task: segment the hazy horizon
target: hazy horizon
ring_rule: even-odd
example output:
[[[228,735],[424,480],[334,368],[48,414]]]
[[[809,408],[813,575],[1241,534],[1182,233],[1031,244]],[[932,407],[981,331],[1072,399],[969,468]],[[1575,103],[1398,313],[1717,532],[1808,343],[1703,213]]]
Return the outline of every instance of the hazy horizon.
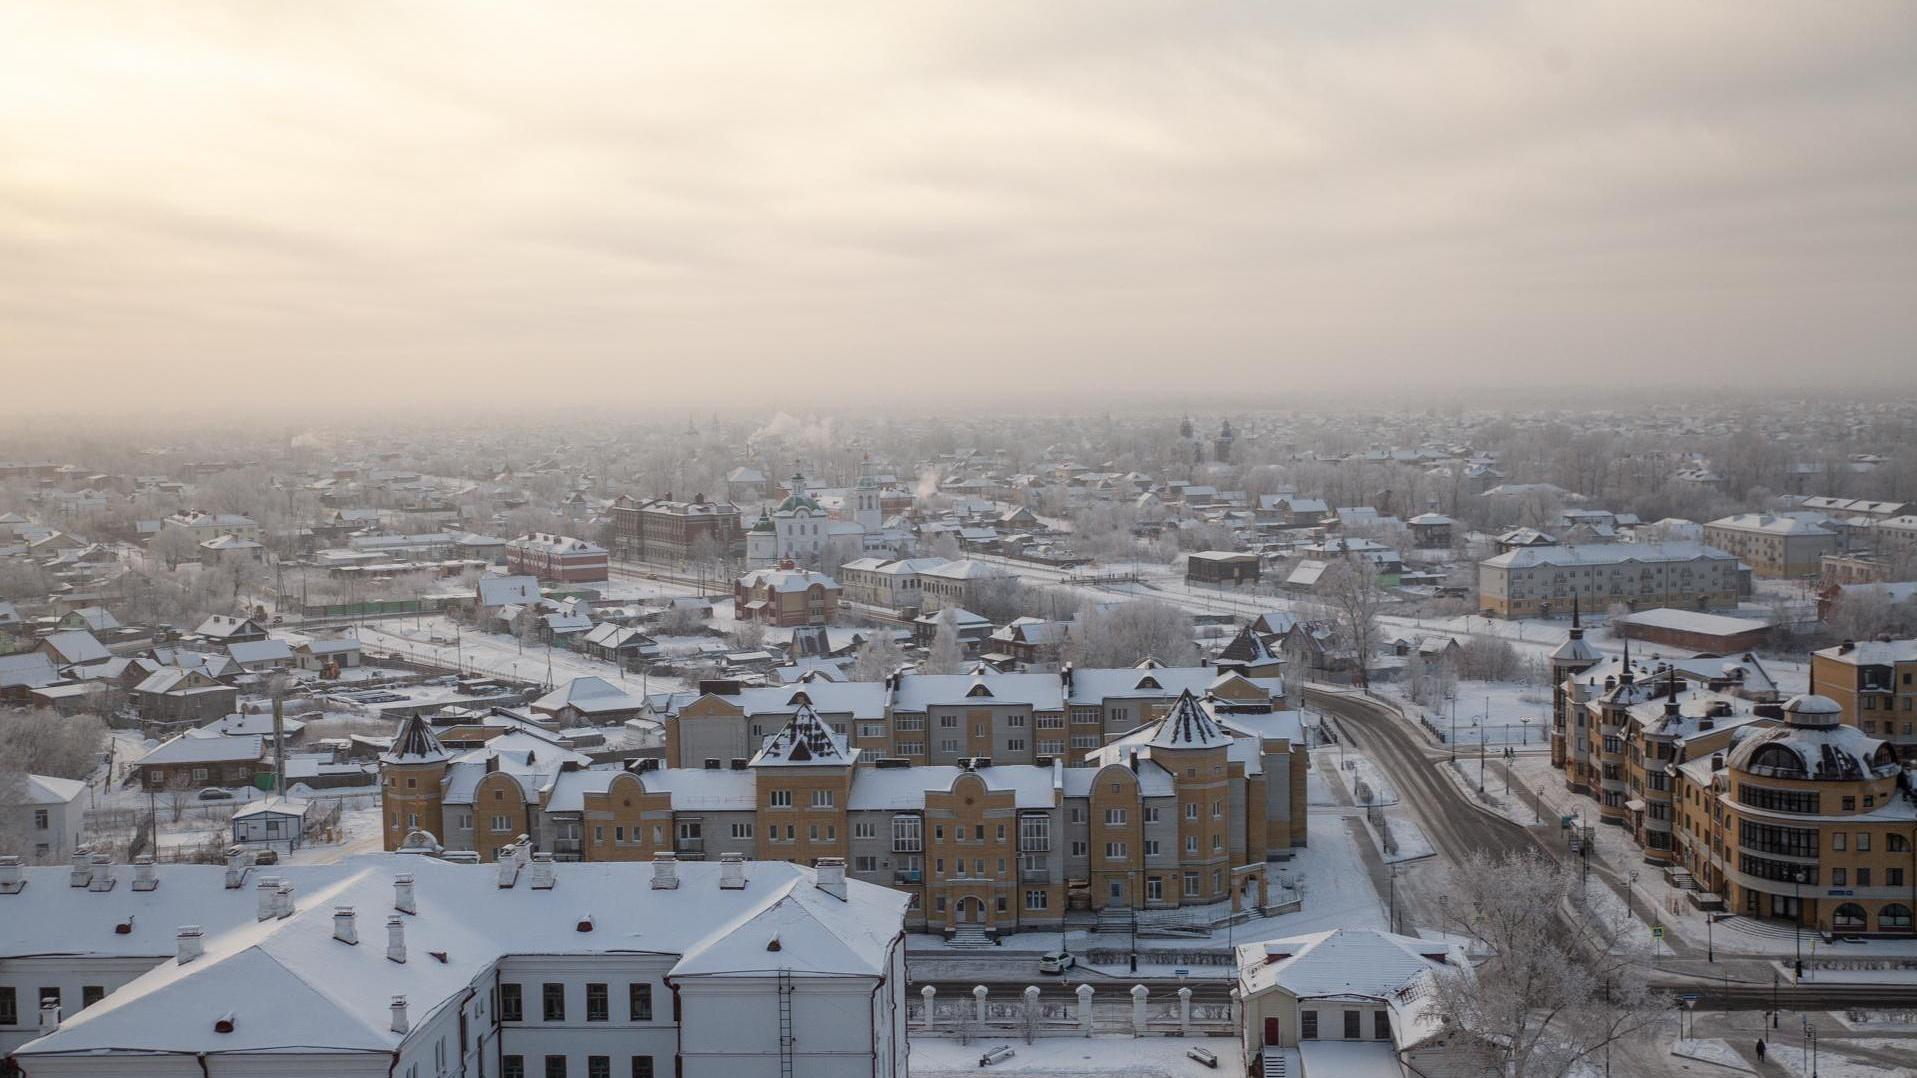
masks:
[[[951,404],[1012,411],[1279,406],[1292,393],[1456,402],[1572,389],[1630,396],[1907,387],[1917,320],[1917,7],[1896,2],[1831,6],[1482,3],[1438,9],[1377,4],[774,4],[164,3],[22,0],[0,9],[0,377],[10,401],[44,415],[449,407],[799,411],[840,406],[921,415]]]

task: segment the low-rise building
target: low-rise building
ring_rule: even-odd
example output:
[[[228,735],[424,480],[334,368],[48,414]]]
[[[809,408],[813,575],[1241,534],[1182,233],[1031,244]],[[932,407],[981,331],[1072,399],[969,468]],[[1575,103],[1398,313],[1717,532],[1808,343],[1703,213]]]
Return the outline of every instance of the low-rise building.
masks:
[[[1811,654],[1811,692],[1836,702],[1843,721],[1870,736],[1884,739],[1902,761],[1917,765],[1917,649],[1917,640],[1847,641]]]
[[[496,865],[460,865],[433,857],[430,836],[419,836],[413,852],[364,855],[331,865],[249,868],[243,855],[225,866],[77,863],[71,868],[28,868],[0,859],[0,1010],[25,1020],[0,1028],[0,1050],[33,1077],[190,1074],[206,1078],[277,1074],[361,1076],[546,1075],[710,1078],[781,1073],[906,1078],[903,895],[845,878],[843,864],[798,865],[725,859],[705,864],[559,864],[516,843]]]
[[[225,716],[238,708],[238,691],[236,687],[221,682],[202,669],[169,666],[153,672],[132,689],[132,703],[142,722],[151,725],[198,724]]]
[[[1256,553],[1224,551],[1198,551],[1187,555],[1186,581],[1190,584],[1215,587],[1256,585],[1260,579],[1260,557]]]
[[[506,543],[506,565],[509,573],[532,575],[542,580],[560,583],[603,583],[610,577],[609,554],[604,547],[586,540],[553,534],[533,533]]]
[[[1770,578],[1804,578],[1818,576],[1820,569],[1820,559],[1841,549],[1843,542],[1840,533],[1820,523],[1826,518],[1816,513],[1781,514],[1745,513],[1714,520],[1704,525],[1704,540],[1710,547],[1727,552],[1741,559],[1758,576]]]
[[[1620,604],[1630,609],[1655,606],[1704,610],[1733,607],[1749,586],[1737,557],[1711,547],[1694,543],[1606,543],[1587,545],[1547,545],[1515,547],[1479,563],[1479,607],[1489,615],[1504,617],[1536,617],[1564,611],[1576,602],[1597,610]]]
[[[0,804],[0,817],[10,817],[7,833],[19,836],[31,845],[16,852],[31,862],[62,861],[79,848],[84,830],[84,817],[92,803],[92,791],[86,782],[27,773],[19,787],[19,800]]]
[[[736,581],[734,591],[735,617],[783,627],[830,624],[835,621],[842,589],[834,579],[821,573],[793,568],[789,562],[785,568],[754,570]]]

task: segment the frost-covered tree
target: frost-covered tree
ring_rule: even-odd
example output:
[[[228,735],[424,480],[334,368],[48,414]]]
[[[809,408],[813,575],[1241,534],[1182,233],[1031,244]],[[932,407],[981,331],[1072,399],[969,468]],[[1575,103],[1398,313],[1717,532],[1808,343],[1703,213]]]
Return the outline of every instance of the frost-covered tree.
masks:
[[[1343,642],[1351,649],[1354,664],[1353,681],[1362,687],[1369,688],[1368,671],[1370,658],[1377,646],[1378,628],[1377,616],[1385,597],[1369,564],[1348,556],[1332,559],[1318,580],[1317,593]]]
[[[905,655],[889,630],[876,629],[860,646],[848,673],[849,679],[857,681],[879,681],[891,675],[905,662]]]
[[[1439,976],[1432,1004],[1435,1016],[1464,1035],[1450,1042],[1471,1072],[1510,1078],[1562,1078],[1580,1070],[1609,1045],[1638,1035],[1660,1017],[1664,1007],[1647,985],[1633,959],[1602,937],[1596,920],[1576,911],[1566,914],[1566,897],[1577,879],[1571,869],[1536,853],[1495,857],[1477,851],[1454,871],[1444,930],[1473,940],[1490,956],[1476,971],[1449,971]]]
[[[954,674],[960,672],[964,661],[963,649],[959,637],[959,627],[956,609],[948,607],[941,612],[936,630],[926,659],[921,668],[927,674]]]
[[[1193,624],[1189,614],[1175,606],[1151,599],[1101,605],[1088,603],[1079,610],[1071,626],[1066,655],[1077,667],[1128,667],[1148,657],[1173,666],[1193,665],[1197,660],[1197,650],[1193,640]]]
[[[99,716],[87,713],[63,715],[47,710],[12,709],[0,712],[0,772],[15,772],[73,779],[86,778],[98,767],[107,736],[107,725]]]
[[[161,529],[148,544],[149,552],[169,570],[177,568],[181,563],[198,559],[201,552],[198,543],[191,532],[182,527],[168,526]]]

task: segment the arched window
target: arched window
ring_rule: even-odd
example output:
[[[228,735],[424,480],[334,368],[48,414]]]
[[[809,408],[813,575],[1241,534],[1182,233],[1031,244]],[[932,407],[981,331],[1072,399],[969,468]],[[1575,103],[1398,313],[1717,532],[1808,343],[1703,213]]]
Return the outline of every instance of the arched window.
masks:
[[[1912,912],[1908,906],[1894,903],[1883,906],[1879,914],[1879,928],[1885,930],[1899,929],[1908,930],[1912,924]]]
[[[1795,751],[1785,746],[1772,744],[1762,747],[1753,754],[1747,768],[1754,773],[1787,774],[1795,774],[1802,775],[1805,771],[1804,761]]]
[[[1867,928],[1868,921],[1865,909],[1856,903],[1845,903],[1837,907],[1833,916],[1832,927],[1836,930],[1854,930]]]

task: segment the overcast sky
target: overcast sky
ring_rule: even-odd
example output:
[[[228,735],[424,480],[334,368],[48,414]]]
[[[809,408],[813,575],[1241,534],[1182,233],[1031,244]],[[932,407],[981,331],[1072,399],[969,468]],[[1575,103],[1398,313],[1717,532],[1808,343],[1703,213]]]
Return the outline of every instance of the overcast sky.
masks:
[[[1209,393],[1223,406],[1312,389],[1391,393],[1429,385],[1606,386],[1627,394],[1678,385],[1889,383],[1917,366],[1917,3],[1873,2],[1413,3],[689,2],[7,0],[0,26],[0,396],[53,409],[425,400],[646,406],[872,404],[913,413],[994,401],[1056,408]]]

